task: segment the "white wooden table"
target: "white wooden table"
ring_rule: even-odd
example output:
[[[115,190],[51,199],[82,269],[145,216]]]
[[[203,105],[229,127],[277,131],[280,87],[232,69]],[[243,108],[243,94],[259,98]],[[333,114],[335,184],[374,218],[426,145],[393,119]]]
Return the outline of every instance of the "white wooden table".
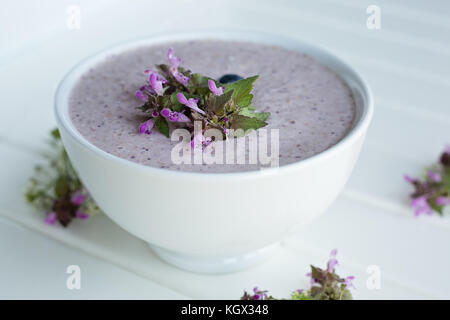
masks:
[[[447,274],[450,267],[450,215],[415,218],[407,202],[411,189],[402,179],[403,173],[420,174],[422,167],[434,162],[445,144],[450,142],[450,1],[356,0],[276,1],[227,1],[179,0],[175,1],[99,1],[94,8],[81,0],[82,17],[80,30],[71,30],[65,26],[67,1],[58,1],[54,21],[38,32],[32,27],[33,38],[10,45],[4,36],[0,45],[0,156],[0,298],[140,298],[177,299],[218,298],[235,299],[255,285],[268,289],[277,297],[287,297],[293,289],[308,287],[307,271],[310,263],[324,265],[331,249],[339,248],[339,274],[356,276],[355,299],[428,298],[450,298],[450,279]],[[213,276],[184,272],[161,262],[141,241],[126,233],[104,216],[74,223],[67,229],[44,225],[42,213],[36,212],[24,203],[22,194],[47,134],[55,125],[52,108],[55,87],[66,71],[78,60],[109,45],[135,37],[178,29],[179,21],[187,21],[189,28],[248,29],[273,32],[311,41],[327,47],[357,67],[369,81],[375,96],[375,116],[358,164],[346,188],[333,206],[320,218],[300,234],[286,240],[276,255],[261,265],[238,273]],[[68,290],[66,286],[66,267],[75,264],[82,269],[81,290]],[[366,8],[373,3],[381,8],[381,30],[368,30]],[[368,265],[377,265],[381,271],[381,290],[370,290],[366,285]],[[35,16],[23,10],[28,18],[36,20],[38,30],[44,22],[42,16]],[[13,15],[19,12],[2,12],[1,16]]]

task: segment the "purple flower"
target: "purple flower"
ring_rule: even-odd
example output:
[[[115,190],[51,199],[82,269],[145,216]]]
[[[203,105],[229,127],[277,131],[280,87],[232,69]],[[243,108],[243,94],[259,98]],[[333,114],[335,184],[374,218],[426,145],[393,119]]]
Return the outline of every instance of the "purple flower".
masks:
[[[168,51],[167,56],[171,65],[171,67],[176,70],[181,63],[181,59],[175,56],[174,54],[174,50],[171,48],[169,48]]]
[[[187,86],[190,79],[190,78],[181,73],[178,69],[178,68],[181,63],[181,59],[174,55],[174,52],[172,48],[169,48],[167,55],[168,58],[171,66],[170,71],[172,75],[177,81],[185,86]]]
[[[155,91],[157,95],[162,95],[163,93],[163,85],[162,87],[163,82],[162,80],[158,80],[156,74],[154,73],[153,72],[150,76],[150,84],[153,90]]]
[[[355,278],[354,276],[349,276],[345,279],[345,283],[344,281],[345,285],[349,288],[351,287],[355,288],[355,287],[352,282]]]
[[[312,272],[309,272],[305,274],[307,275],[305,276],[310,277],[310,286],[312,287],[316,282],[316,281],[312,276]]]
[[[436,182],[441,182],[442,180],[442,178],[440,174],[436,172],[431,171],[433,170],[428,170],[428,177],[429,177],[431,181]]]
[[[149,75],[149,80],[150,82],[150,78],[152,74],[155,74],[157,80],[163,82],[161,83],[165,83],[167,82],[166,78],[157,72],[155,71],[153,71],[149,69],[148,69],[144,71],[144,73]]]
[[[192,121],[182,112],[179,112],[173,111],[167,108],[165,108],[161,110],[161,115],[171,122],[180,122],[187,123]]]
[[[417,180],[412,178],[408,175],[404,175],[405,182],[406,181],[409,183],[413,183]]]
[[[81,210],[77,210],[76,213],[76,217],[82,220],[84,220],[88,218],[90,216],[87,213]]]
[[[330,254],[330,258],[327,264],[327,268],[328,272],[333,273],[336,265],[338,265],[338,262],[335,258],[337,254],[337,249],[333,249]]]
[[[213,94],[217,96],[221,96],[224,92],[225,87],[221,87],[217,88],[215,81],[211,80],[208,80],[208,86],[210,90]]]
[[[197,146],[201,146],[203,145],[204,139],[203,133],[200,129],[200,131],[194,135],[191,141],[191,148],[193,149]]]
[[[135,94],[136,98],[137,98],[142,101],[145,102],[149,101],[148,100],[148,96],[145,95],[141,90],[137,90]]]
[[[159,116],[159,112],[155,110],[152,112],[152,116],[155,118]]]
[[[337,249],[333,249],[330,253],[330,257],[333,258],[335,258],[337,254]]]
[[[260,291],[258,287],[254,287],[253,292],[254,292],[253,299],[256,300],[263,300],[267,298],[267,295],[265,291]]]
[[[432,209],[427,200],[428,200],[426,195],[422,195],[422,196],[417,197],[412,200],[411,205],[415,210],[415,215],[418,216],[424,213],[429,215],[430,214],[432,213]]]
[[[179,73],[178,69],[171,68],[171,72],[175,79],[180,83],[187,87],[188,83],[190,79],[190,78],[184,75],[180,72]]]
[[[328,261],[327,268],[327,269],[329,273],[333,273],[336,265],[338,265],[338,261],[336,259],[332,258]]]
[[[299,294],[301,294],[305,291],[303,289],[299,289],[295,291]]]
[[[76,205],[79,206],[85,201],[86,197],[81,191],[75,191],[71,196],[71,202]]]
[[[450,205],[450,197],[443,196],[439,196],[436,200],[437,205],[441,206]]]
[[[55,212],[48,212],[46,217],[45,219],[45,223],[52,225],[55,224],[56,220],[57,220],[57,216]]]
[[[189,99],[186,98],[183,93],[178,93],[177,95],[178,101],[182,104],[199,113],[205,115],[205,112],[198,107],[197,105],[198,99],[191,98]]]
[[[139,126],[139,130],[140,134],[151,134],[151,131],[155,123],[154,119],[150,119],[144,122]]]

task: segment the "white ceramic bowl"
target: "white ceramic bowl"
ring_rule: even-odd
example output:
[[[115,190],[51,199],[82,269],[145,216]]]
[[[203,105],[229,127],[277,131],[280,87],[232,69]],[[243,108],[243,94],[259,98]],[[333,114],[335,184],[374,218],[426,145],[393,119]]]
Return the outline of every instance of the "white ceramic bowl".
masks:
[[[68,73],[57,90],[55,104],[56,117],[63,141],[72,162],[81,179],[102,210],[120,226],[137,237],[149,243],[157,254],[165,260],[184,269],[203,272],[228,272],[246,267],[259,261],[269,254],[272,248],[285,237],[307,224],[326,210],[344,186],[356,162],[373,113],[373,100],[369,87],[355,70],[328,51],[304,42],[279,36],[249,32],[198,32],[155,36],[144,40],[134,41],[106,50],[83,61]],[[124,51],[138,46],[175,40],[199,39],[200,38],[233,39],[273,44],[307,53],[339,74],[352,90],[357,106],[355,122],[347,136],[334,146],[314,156],[290,165],[258,171],[218,174],[179,172],[145,166],[111,155],[91,144],[75,128],[69,116],[69,96],[72,88],[83,73],[110,54]]]

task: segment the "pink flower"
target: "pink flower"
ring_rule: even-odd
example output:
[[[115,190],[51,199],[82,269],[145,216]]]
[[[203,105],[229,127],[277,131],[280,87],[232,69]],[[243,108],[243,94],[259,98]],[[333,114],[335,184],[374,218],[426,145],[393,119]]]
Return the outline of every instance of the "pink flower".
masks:
[[[187,123],[192,121],[184,114],[185,113],[173,111],[167,108],[163,108],[165,109],[161,110],[161,115],[171,122],[180,122]]]
[[[338,265],[338,262],[335,257],[336,257],[337,253],[337,249],[333,249],[330,254],[330,258],[327,265],[327,269],[330,273],[334,272],[335,266]]]
[[[203,133],[200,129],[200,131],[194,135],[191,141],[191,148],[193,149],[197,146],[201,146],[203,145],[204,139]]]
[[[151,134],[151,131],[155,123],[154,119],[150,119],[144,122],[139,126],[139,130],[140,134]]]
[[[172,68],[171,67],[171,72],[175,79],[180,83],[187,87],[188,83],[190,79],[190,78],[184,75],[176,69]]]
[[[55,212],[48,212],[45,220],[45,223],[52,225],[55,224],[56,220],[57,220],[57,216]]]
[[[77,191],[73,193],[71,197],[71,202],[76,205],[79,206],[85,201],[86,197],[81,191]]]
[[[430,214],[432,213],[432,209],[427,200],[427,196],[425,195],[424,195],[413,199],[411,205],[415,210],[415,215],[418,216],[424,213],[429,215]]]
[[[136,91],[135,96],[140,100],[144,102],[147,102],[148,100],[148,95],[152,95],[156,94],[155,90],[149,85],[145,85],[140,88],[140,89]]]
[[[199,113],[205,115],[205,112],[198,107],[197,105],[198,99],[191,98],[189,99],[186,98],[183,93],[178,93],[177,95],[178,101],[182,104]]]
[[[345,285],[349,288],[351,287],[355,288],[355,287],[352,282],[355,278],[354,276],[349,276],[345,279],[345,283],[344,281]]]
[[[442,178],[440,174],[436,172],[431,171],[433,170],[428,170],[428,177],[429,177],[431,181],[436,182],[441,182],[442,180]]]
[[[90,216],[87,213],[81,210],[77,210],[76,213],[76,217],[82,220],[84,220],[88,218]]]
[[[408,175],[404,175],[405,182],[406,181],[409,183],[414,183],[415,180],[416,182],[416,180],[412,178]]]
[[[254,292],[253,299],[256,300],[263,300],[267,298],[267,296],[266,291],[261,291],[258,287],[254,287],[253,292]]]
[[[312,272],[308,272],[307,274],[306,272],[306,276],[311,278],[310,280],[310,284],[311,288],[315,283],[316,285],[316,282],[314,278],[312,276]]]
[[[190,78],[181,73],[178,69],[178,68],[181,63],[181,59],[174,55],[174,52],[172,48],[169,48],[167,55],[168,58],[171,66],[170,71],[172,75],[177,81],[185,86],[187,86],[190,79]]]
[[[155,91],[157,95],[162,95],[163,93],[163,85],[162,87],[163,82],[162,80],[158,80],[156,74],[154,73],[153,72],[150,76],[150,84],[153,90]]]
[[[142,101],[145,102],[149,101],[148,100],[148,98],[141,90],[137,90],[135,94],[136,98],[137,98]]]
[[[171,48],[169,48],[168,51],[167,56],[171,65],[171,67],[176,70],[181,63],[181,59],[175,56],[174,54],[174,50]]]
[[[146,74],[148,74],[149,78],[149,82],[150,80],[150,78],[152,74],[155,74],[156,78],[158,81],[162,81],[162,83],[166,83],[167,81],[165,77],[160,74],[156,71],[153,71],[149,69],[148,69],[143,72]]]
[[[336,265],[338,265],[338,261],[336,259],[332,258],[328,261],[327,268],[327,269],[329,273],[333,273]]]
[[[210,90],[213,94],[217,96],[221,96],[224,92],[225,87],[221,87],[217,88],[215,81],[211,80],[208,80],[208,85]]]
[[[450,205],[450,197],[441,196],[436,199],[436,201],[437,205],[441,206]]]

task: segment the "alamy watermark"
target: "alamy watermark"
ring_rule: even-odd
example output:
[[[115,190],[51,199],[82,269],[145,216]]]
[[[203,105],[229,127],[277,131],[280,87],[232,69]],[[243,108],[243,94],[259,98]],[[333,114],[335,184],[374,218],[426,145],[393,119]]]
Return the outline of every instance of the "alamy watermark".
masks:
[[[381,9],[379,6],[375,5],[369,5],[366,10],[366,13],[369,15],[366,21],[366,25],[369,30],[377,30],[381,29]]]
[[[81,288],[81,268],[77,265],[69,265],[66,270],[66,273],[69,274],[66,281],[66,285],[67,289],[72,290],[80,290]]]
[[[81,7],[77,5],[71,5],[67,7],[66,11],[67,17],[66,21],[66,25],[69,30],[77,30],[81,28]]]
[[[221,130],[213,128],[208,129],[203,132],[201,121],[194,121],[194,131],[192,139],[189,130],[180,128],[172,131],[171,140],[178,143],[172,148],[171,155],[172,163],[177,165],[184,164],[202,164],[253,165],[257,165],[269,167],[279,167],[279,129],[271,129],[269,135],[269,130],[265,129],[254,130],[232,129],[227,130],[227,139],[223,140],[223,134]]]

